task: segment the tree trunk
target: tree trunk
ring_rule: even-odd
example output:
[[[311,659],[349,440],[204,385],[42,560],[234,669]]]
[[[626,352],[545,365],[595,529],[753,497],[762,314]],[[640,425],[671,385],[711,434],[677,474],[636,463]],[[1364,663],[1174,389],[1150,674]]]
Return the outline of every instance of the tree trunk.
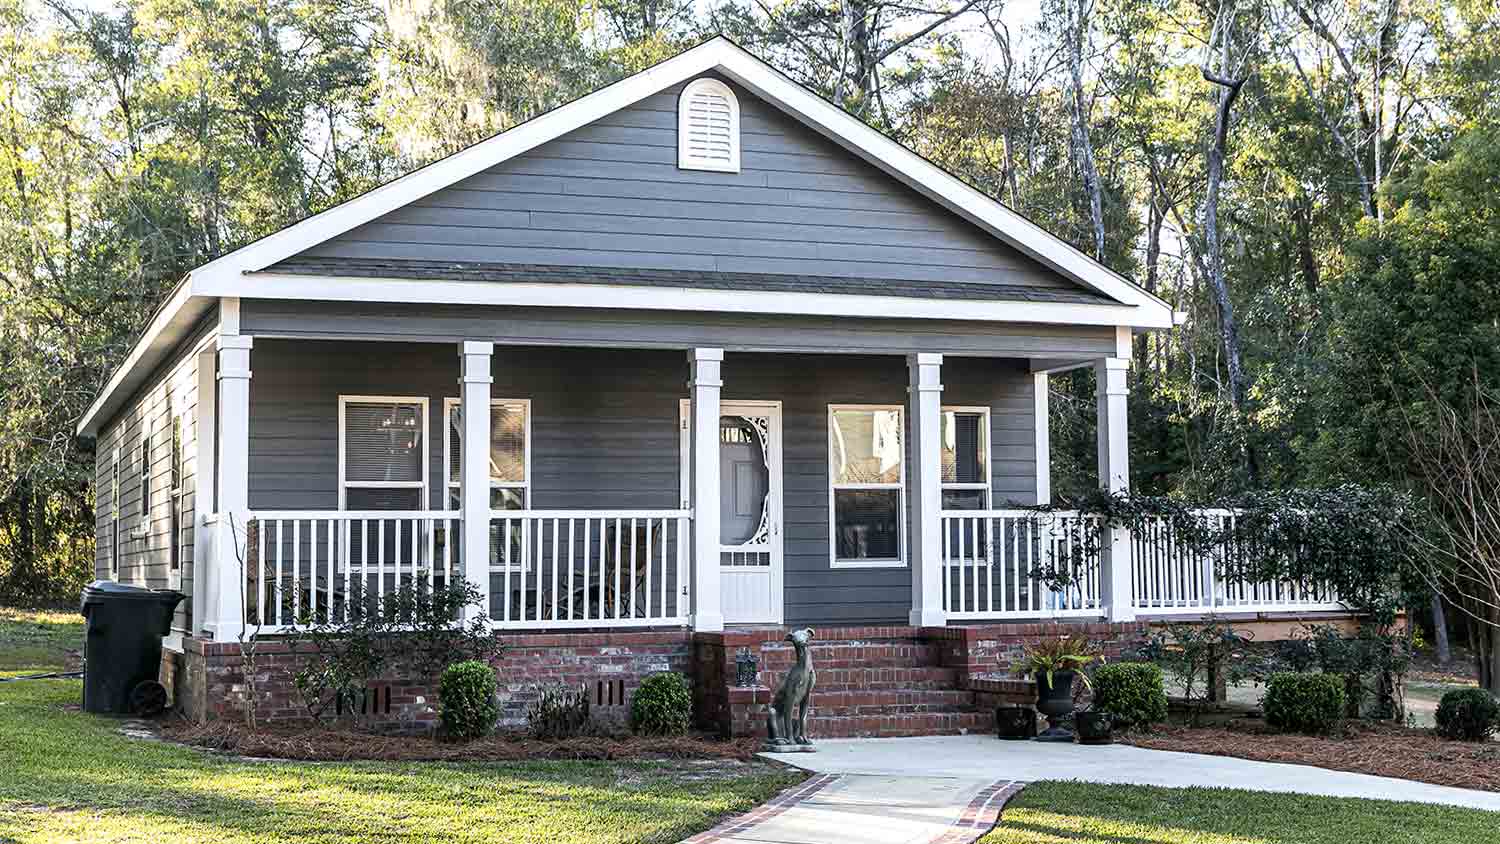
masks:
[[[1071,83],[1071,104],[1074,153],[1089,205],[1094,257],[1102,261],[1104,257],[1105,235],[1102,207],[1102,188],[1090,136],[1088,99],[1085,94],[1082,69],[1083,47],[1087,37],[1089,22],[1087,17],[1089,0],[1075,0],[1076,6],[1068,12],[1069,67]]]
[[[1431,598],[1431,610],[1434,629],[1434,639],[1438,660],[1441,665],[1448,665],[1452,658],[1448,634],[1446,615],[1441,596],[1435,591]]]

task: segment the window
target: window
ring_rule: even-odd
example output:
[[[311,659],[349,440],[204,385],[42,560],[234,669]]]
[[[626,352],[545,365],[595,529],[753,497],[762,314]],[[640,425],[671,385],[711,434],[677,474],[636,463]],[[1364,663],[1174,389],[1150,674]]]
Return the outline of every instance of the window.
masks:
[[[121,485],[120,452],[119,448],[115,448],[112,453],[111,482],[111,514],[109,530],[109,573],[112,578],[118,578],[120,563],[119,547],[120,543],[120,522],[121,516],[120,501]]]
[[[139,445],[140,499],[140,520],[138,529],[143,537],[149,531],[152,502],[151,489],[150,430],[149,420],[143,429]]]
[[[989,409],[982,407],[944,407],[941,416],[940,437],[942,510],[988,510],[991,505],[991,493],[989,453]],[[957,564],[961,558],[989,559],[988,522],[971,520],[964,523],[953,523],[946,538],[946,555],[950,563]]]
[[[740,130],[739,107],[734,93],[726,84],[714,78],[700,78],[688,84],[680,97],[678,121],[679,168],[684,169],[736,172],[740,171]]]
[[[530,402],[526,400],[493,399],[490,408],[489,484],[491,509],[517,510],[529,507],[529,479]],[[447,509],[454,510],[461,508],[462,425],[462,400],[450,398],[445,401],[445,457],[447,496]]]
[[[353,511],[424,510],[426,483],[427,400],[423,398],[367,396],[340,396],[340,508]]]
[[[183,419],[181,415],[174,415],[171,420],[170,465],[170,496],[171,502],[170,525],[170,570],[175,573],[180,572],[182,556],[181,551],[182,538],[181,519],[184,497],[183,493],[182,436]]]
[[[831,563],[834,567],[904,566],[904,526],[905,516],[903,412],[900,406],[833,406],[829,408],[830,485]]]

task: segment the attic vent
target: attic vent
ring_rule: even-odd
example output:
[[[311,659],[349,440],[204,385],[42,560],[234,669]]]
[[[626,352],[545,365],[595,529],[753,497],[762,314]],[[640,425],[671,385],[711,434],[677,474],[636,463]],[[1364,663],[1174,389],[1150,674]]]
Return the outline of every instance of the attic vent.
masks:
[[[735,95],[728,86],[716,79],[700,78],[686,85],[679,102],[679,168],[686,169],[738,172],[740,168],[740,141],[739,108]]]

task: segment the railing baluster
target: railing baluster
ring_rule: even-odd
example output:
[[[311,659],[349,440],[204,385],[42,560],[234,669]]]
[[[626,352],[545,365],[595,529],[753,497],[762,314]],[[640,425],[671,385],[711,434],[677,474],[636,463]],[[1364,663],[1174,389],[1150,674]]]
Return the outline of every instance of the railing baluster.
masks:
[[[951,552],[950,532],[953,528],[953,519],[949,516],[944,516],[940,518],[942,542],[942,560],[943,564],[942,573],[943,586],[942,601],[942,607],[945,613],[953,612],[951,597],[951,571],[953,563]]]
[[[567,562],[568,568],[567,617],[570,621],[574,619],[574,607],[575,573],[576,566],[575,559],[575,528],[574,519],[570,517],[567,522],[568,528],[568,543]]]
[[[614,580],[613,589],[614,593],[613,606],[613,619],[618,620],[621,616],[621,598],[620,594],[621,582],[621,558],[622,550],[621,519],[617,516],[614,520],[614,546],[613,569]]]
[[[560,518],[551,518],[552,565],[551,578],[551,603],[550,618],[555,620],[558,616],[558,583],[559,549],[558,535]]]
[[[629,617],[633,618],[637,617],[637,608],[636,604],[637,594],[636,572],[637,548],[637,521],[634,517],[630,519],[630,556],[629,560],[630,578],[630,584]]]
[[[648,618],[652,617],[652,594],[653,552],[652,537],[654,519],[648,517],[645,521],[645,532],[646,566],[644,576],[645,616]]]
[[[265,525],[264,519],[257,519],[257,551],[258,559],[256,575],[257,605],[257,621],[263,625],[267,623],[268,617],[266,610],[267,581],[266,574]],[[235,541],[232,534],[231,541]]]
[[[584,564],[583,607],[583,620],[589,620],[593,617],[590,612],[591,596],[589,585],[594,576],[594,569],[592,545],[592,518],[584,518],[584,535],[583,542]]]
[[[275,615],[275,624],[279,626],[283,624],[282,615],[282,609],[284,601],[282,581],[284,569],[283,559],[284,553],[283,528],[284,520],[277,519],[277,541],[276,564],[275,593],[276,610]]]
[[[503,620],[508,624],[511,620],[511,570],[512,566],[511,553],[511,520],[507,517],[502,517],[502,539],[501,552],[503,587],[502,603],[503,607]]]

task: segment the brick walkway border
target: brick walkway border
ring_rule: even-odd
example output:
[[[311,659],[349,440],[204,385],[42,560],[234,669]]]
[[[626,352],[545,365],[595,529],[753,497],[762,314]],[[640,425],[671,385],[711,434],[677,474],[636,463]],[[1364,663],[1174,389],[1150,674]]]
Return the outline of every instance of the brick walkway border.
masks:
[[[959,818],[948,831],[933,840],[932,844],[971,844],[987,834],[997,823],[1006,804],[1024,788],[1025,783],[1006,780],[1000,780],[982,789],[969,803]]]
[[[735,834],[748,831],[795,806],[840,779],[840,774],[820,774],[783,791],[770,800],[743,814],[735,816],[708,830],[684,840],[681,844],[711,844],[727,840]]]

